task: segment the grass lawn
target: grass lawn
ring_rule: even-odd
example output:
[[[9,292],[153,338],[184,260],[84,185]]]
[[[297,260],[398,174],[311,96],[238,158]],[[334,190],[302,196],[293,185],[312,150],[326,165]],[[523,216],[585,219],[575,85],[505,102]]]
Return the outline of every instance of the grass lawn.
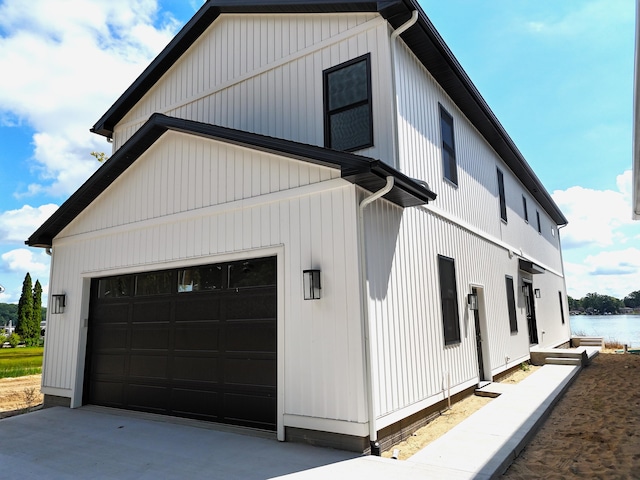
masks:
[[[43,352],[43,347],[30,347],[26,348],[0,348],[0,378],[15,377],[38,374],[42,372]]]

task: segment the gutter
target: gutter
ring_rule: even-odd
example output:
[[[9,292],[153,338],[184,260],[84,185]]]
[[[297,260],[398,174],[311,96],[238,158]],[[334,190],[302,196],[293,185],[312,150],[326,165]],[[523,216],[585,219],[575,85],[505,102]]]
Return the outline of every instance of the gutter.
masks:
[[[361,297],[361,316],[364,346],[365,383],[368,413],[370,446],[372,455],[380,456],[380,446],[377,440],[376,415],[374,392],[373,367],[371,354],[372,348],[370,336],[369,311],[369,286],[367,278],[366,244],[365,240],[364,221],[364,211],[366,207],[392,190],[394,183],[394,176],[386,176],[386,185],[381,189],[361,201],[359,205],[358,216],[359,229],[360,233],[359,237],[360,251],[359,257]]]

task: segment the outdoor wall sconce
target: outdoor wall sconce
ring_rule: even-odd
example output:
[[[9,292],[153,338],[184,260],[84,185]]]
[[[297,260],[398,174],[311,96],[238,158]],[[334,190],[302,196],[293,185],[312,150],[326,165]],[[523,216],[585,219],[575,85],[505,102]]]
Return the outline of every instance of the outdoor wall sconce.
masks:
[[[526,295],[528,291],[528,286],[527,284],[523,284],[521,288],[523,295]]]
[[[52,299],[51,312],[53,314],[59,314],[63,313],[66,305],[66,294],[55,294],[57,295],[52,295]]]
[[[537,288],[534,290],[534,294],[536,298],[541,298],[541,292],[539,288]]]
[[[320,270],[303,270],[303,290],[305,300],[313,300],[321,298],[321,289],[320,274]]]
[[[468,304],[469,309],[474,311],[479,309],[478,308],[478,299],[477,295],[473,294],[468,294],[467,298]]]

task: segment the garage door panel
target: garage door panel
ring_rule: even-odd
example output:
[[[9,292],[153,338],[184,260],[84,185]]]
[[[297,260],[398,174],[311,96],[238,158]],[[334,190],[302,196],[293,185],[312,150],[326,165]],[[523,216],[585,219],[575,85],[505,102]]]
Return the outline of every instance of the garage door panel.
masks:
[[[275,385],[277,375],[275,362],[271,359],[226,359],[224,363],[224,379],[225,383],[230,384],[254,385],[261,386],[271,386]]]
[[[275,318],[277,304],[275,296],[275,290],[271,289],[267,289],[267,291],[251,292],[238,292],[238,294],[229,297],[226,303],[226,317],[228,320],[241,319],[246,319]]]
[[[131,326],[131,348],[136,349],[167,350],[169,347],[169,325],[139,325],[135,324]]]
[[[132,317],[134,323],[151,322],[162,322],[169,323],[171,319],[171,311],[172,303],[169,301],[160,301],[155,299],[144,300],[142,303],[134,303]]]
[[[177,381],[190,381],[217,382],[219,377],[219,359],[216,357],[194,357],[176,356],[173,361],[172,378]]]
[[[93,344],[95,351],[110,350],[120,350],[124,351],[127,347],[128,329],[127,325],[119,326],[115,326],[113,325],[108,328],[104,326],[96,327],[94,344]]]
[[[232,423],[249,426],[258,424],[267,429],[273,429],[275,422],[276,400],[275,396],[263,396],[244,394],[228,393],[223,396],[223,406],[226,420]]]
[[[217,323],[199,324],[189,324],[185,325],[181,324],[175,326],[175,338],[174,349],[184,351],[196,350],[203,351],[219,351],[220,331],[220,327]]]
[[[92,363],[92,370],[97,375],[125,375],[125,364],[126,358],[121,353],[115,352],[117,353],[97,353],[93,356]]]
[[[163,379],[167,379],[168,367],[168,360],[166,356],[156,355],[136,355],[132,354],[130,357],[129,371],[129,375],[133,377],[137,377]]]
[[[120,407],[123,405],[124,391],[124,384],[108,381],[96,381],[93,386],[93,392],[96,403],[104,406],[115,407]]]
[[[129,302],[123,303],[119,302],[115,303],[112,302],[108,303],[98,303],[92,309],[91,316],[93,320],[102,324],[118,323],[123,324],[127,323],[129,311]]]
[[[194,416],[201,419],[217,420],[221,411],[220,404],[220,392],[215,392],[189,389],[173,388],[171,395],[171,403],[173,412],[182,416],[186,415],[190,416]]]
[[[176,322],[189,321],[214,321],[220,319],[220,299],[216,298],[214,292],[207,292],[205,293],[181,294],[179,299],[176,302],[176,311],[175,318]]]
[[[160,413],[167,413],[169,405],[168,401],[170,389],[162,386],[142,384],[129,384],[126,392],[127,400],[127,406],[135,409]]]
[[[275,352],[277,347],[276,334],[276,326],[273,321],[240,321],[228,322],[226,329],[226,352]]]

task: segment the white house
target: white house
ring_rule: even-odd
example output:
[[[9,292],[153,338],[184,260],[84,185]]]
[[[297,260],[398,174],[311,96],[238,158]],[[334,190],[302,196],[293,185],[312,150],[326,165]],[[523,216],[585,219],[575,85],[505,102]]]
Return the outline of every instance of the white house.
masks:
[[[46,403],[78,407],[86,403],[215,421],[275,431],[279,440],[300,440],[362,451],[386,446],[420,425],[452,395],[460,395],[529,359],[531,349],[564,345],[570,336],[559,230],[567,221],[415,0],[374,2],[209,0],[91,130],[113,142],[113,156],[26,241],[28,245],[50,249],[52,256],[49,313],[42,388]]]

